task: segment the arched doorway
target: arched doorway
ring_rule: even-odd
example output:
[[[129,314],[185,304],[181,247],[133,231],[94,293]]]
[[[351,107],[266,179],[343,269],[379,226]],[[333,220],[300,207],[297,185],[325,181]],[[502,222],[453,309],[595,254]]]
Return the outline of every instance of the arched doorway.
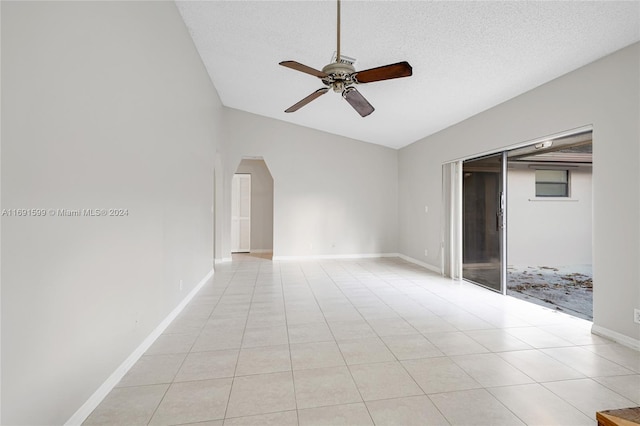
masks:
[[[233,235],[233,233],[243,233],[241,224],[243,214],[233,214],[236,213],[249,214],[248,247],[235,247],[232,243],[231,252],[243,251],[262,257],[272,258],[273,250],[273,217],[274,195],[274,180],[264,160],[260,158],[246,158],[241,160],[234,174],[245,182],[251,181],[249,186],[246,182],[243,186],[239,182],[232,187],[232,224],[231,229],[232,233],[231,242],[243,242],[245,246],[248,242],[243,240],[243,235]],[[248,191],[248,211],[241,212],[242,205],[247,206],[246,199],[244,202],[237,197],[244,197],[239,193],[242,188]],[[238,221],[238,225],[234,227],[234,220]]]

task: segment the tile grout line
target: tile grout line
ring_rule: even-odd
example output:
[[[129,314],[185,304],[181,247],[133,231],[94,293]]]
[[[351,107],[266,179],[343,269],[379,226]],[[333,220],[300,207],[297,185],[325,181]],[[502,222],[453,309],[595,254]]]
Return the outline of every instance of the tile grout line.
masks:
[[[198,331],[198,335],[192,344],[189,350],[180,364],[170,383],[167,383],[168,386],[160,400],[153,411],[146,424],[149,425],[153,419],[162,403],[166,397],[169,390],[175,382],[175,379],[180,370],[183,366],[189,353],[190,353],[195,343],[202,333],[207,321],[205,321]],[[218,304],[222,296],[228,287],[228,282],[227,285],[220,296],[212,309],[212,312]],[[212,283],[215,283],[215,273],[212,279]],[[210,313],[206,320],[210,319],[211,313]],[[201,297],[200,293],[196,298]],[[193,302],[194,298],[190,303]]]
[[[416,380],[406,367],[384,340],[373,327],[369,324],[367,320],[365,320],[376,334],[381,342],[384,344],[387,349],[394,357],[398,363],[402,368],[405,372],[428,399],[442,417],[444,419],[451,424],[446,416],[434,402],[429,395]],[[399,314],[400,318],[404,321],[408,323],[413,329],[417,331],[419,335],[422,335],[413,325],[409,323]],[[384,304],[397,313],[394,309],[385,302],[376,294],[376,295]],[[432,344],[437,347],[433,342],[431,342],[424,336],[423,336],[426,340]],[[381,278],[383,281],[387,282],[387,281]],[[401,398],[407,398],[405,397],[398,397]]]
[[[249,310],[245,319],[245,323],[240,341],[240,347],[239,347],[235,365],[228,397],[223,416],[223,423],[227,416],[233,388],[234,387],[237,369],[238,364],[246,330],[246,326],[248,322],[249,315],[251,308],[251,306],[255,292],[256,283],[254,281],[253,289],[249,303]],[[227,288],[231,287],[231,286],[240,267],[238,264],[238,268],[236,268]],[[257,273],[255,279],[257,282]]]
[[[284,289],[284,285],[282,277],[282,272],[280,268],[278,273],[282,297],[284,317],[285,317],[285,327],[287,335],[287,341],[289,356],[289,360],[291,368],[291,377],[293,389],[294,404],[295,408],[296,422],[299,426],[299,419],[297,397],[294,371],[292,355],[287,313],[287,304]]]
[[[349,372],[351,378],[359,394],[363,404],[373,424],[375,424],[373,417],[369,408],[359,388],[348,363],[340,346],[336,339],[336,343],[345,363],[346,367]],[[336,282],[331,275],[327,273],[327,274],[331,280],[338,289],[349,302],[367,324],[377,335],[377,332],[370,325],[366,319],[362,315],[352,302],[346,295],[341,287]],[[321,265],[320,266],[326,273],[326,269]],[[390,351],[393,356],[395,357],[394,353]],[[354,275],[350,273],[351,277]],[[410,376],[412,380],[414,378]],[[332,333],[334,332],[330,329]],[[344,267],[341,268],[344,269]],[[335,340],[335,334],[334,337]]]
[[[345,365],[344,366],[348,372],[354,386],[360,397],[361,402],[365,407],[370,418],[373,423],[373,419],[367,407],[361,392],[350,370],[343,353],[332,329],[319,302],[316,294],[312,287],[308,284],[309,282],[307,276],[304,271],[304,269],[301,269],[304,275],[310,290],[323,316],[326,325],[334,340],[333,344],[334,343],[338,349],[342,357],[343,361]],[[322,265],[322,262],[318,261],[318,267],[322,270],[324,275],[329,279],[330,279],[334,286],[338,287],[337,285],[331,276]],[[312,408],[321,408],[319,407],[309,407]],[[341,405],[348,405],[346,404],[338,404]]]
[[[526,425],[526,422],[499,400],[488,391],[486,386],[479,382],[471,376],[460,366],[455,361],[451,355],[448,355],[434,343],[429,340],[427,336],[424,336],[424,334],[419,332],[426,340],[430,342],[439,349],[443,352],[445,358],[449,359],[456,365],[460,368],[468,375],[482,387],[476,389],[478,390],[483,390],[489,394],[493,398],[508,411],[521,421]],[[423,392],[443,418],[449,421],[446,415],[440,409],[430,396],[414,378],[412,374],[408,371],[402,361],[398,359],[398,362],[409,376]],[[475,341],[475,339],[473,339],[453,324],[450,324],[454,327],[461,333]],[[479,342],[476,342],[489,351],[488,353],[493,354],[493,352],[488,348],[487,348]],[[437,316],[445,321],[447,321],[442,316],[435,314]],[[384,341],[381,336],[379,336],[381,341],[386,345],[388,345]],[[395,357],[395,353],[387,346],[387,347],[392,353]],[[399,314],[402,319],[406,322],[403,316]],[[396,311],[387,304],[392,310]],[[378,333],[374,328],[374,332]],[[409,325],[413,327],[409,322]],[[528,377],[530,376],[524,374]],[[383,303],[387,303],[383,301]]]

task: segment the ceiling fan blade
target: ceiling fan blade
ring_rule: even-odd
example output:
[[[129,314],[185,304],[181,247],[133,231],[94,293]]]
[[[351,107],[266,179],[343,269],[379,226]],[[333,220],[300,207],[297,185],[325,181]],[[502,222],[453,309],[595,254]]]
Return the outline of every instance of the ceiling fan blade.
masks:
[[[317,90],[300,101],[288,108],[285,112],[288,113],[294,112],[301,108],[309,103],[327,92],[330,89],[326,87]]]
[[[328,76],[327,74],[323,72],[302,64],[295,61],[283,61],[278,64],[304,73],[306,73],[315,76],[319,78],[324,78]]]
[[[362,117],[366,117],[374,111],[374,107],[353,87],[349,87],[343,91],[342,95],[347,101]]]
[[[367,83],[384,80],[412,76],[412,67],[407,61],[397,63],[379,67],[357,72],[352,75],[359,83]]]

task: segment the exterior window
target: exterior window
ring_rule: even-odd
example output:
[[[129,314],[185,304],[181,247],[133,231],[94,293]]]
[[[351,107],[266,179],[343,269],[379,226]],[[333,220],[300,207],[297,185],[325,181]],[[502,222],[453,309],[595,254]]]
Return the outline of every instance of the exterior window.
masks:
[[[569,197],[569,170],[535,170],[536,186],[536,197]]]

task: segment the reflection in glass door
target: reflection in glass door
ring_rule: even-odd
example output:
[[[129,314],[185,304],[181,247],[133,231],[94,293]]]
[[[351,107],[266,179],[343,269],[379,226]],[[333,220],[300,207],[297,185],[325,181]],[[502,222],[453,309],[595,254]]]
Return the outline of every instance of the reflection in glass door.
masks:
[[[504,277],[503,269],[504,211],[504,168],[503,153],[488,156],[463,162],[463,278],[494,290],[503,292]]]

